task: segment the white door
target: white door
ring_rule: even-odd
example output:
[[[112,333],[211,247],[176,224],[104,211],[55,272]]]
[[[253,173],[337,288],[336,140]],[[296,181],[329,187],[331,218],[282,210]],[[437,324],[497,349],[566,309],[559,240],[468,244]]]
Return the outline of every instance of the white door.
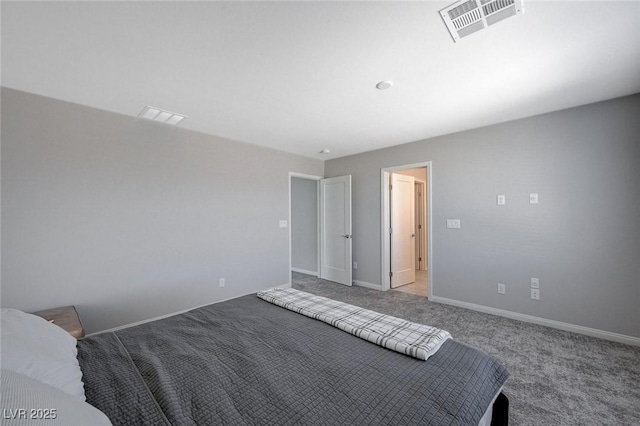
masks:
[[[390,214],[391,224],[391,288],[395,288],[415,281],[415,225],[414,221],[415,209],[415,177],[392,173],[391,178]]]
[[[352,233],[351,214],[351,175],[320,180],[320,235],[321,239],[320,256],[320,278],[352,286]]]
[[[416,255],[415,266],[415,270],[426,270],[425,240],[424,233],[426,227],[424,224],[424,183],[416,181],[415,186],[415,231],[416,235],[415,240],[415,257]]]

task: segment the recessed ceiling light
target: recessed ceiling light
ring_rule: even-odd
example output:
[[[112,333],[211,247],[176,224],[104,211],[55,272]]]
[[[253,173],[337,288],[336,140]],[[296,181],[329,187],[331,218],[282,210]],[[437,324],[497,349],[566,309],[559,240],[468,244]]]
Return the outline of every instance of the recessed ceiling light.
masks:
[[[154,107],[150,106],[146,106],[138,116],[138,117],[173,125],[176,125],[184,119],[188,117],[187,116],[164,110]]]
[[[384,90],[388,89],[393,86],[394,83],[391,81],[386,80],[388,81],[383,81],[379,82],[376,86],[376,88],[380,90]]]
[[[329,149],[324,149],[319,152],[321,154],[330,154],[331,152],[331,150]]]

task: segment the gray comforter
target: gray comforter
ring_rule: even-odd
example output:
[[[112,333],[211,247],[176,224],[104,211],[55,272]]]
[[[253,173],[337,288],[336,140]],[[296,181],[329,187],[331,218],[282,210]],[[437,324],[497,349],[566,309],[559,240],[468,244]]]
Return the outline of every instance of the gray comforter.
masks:
[[[189,425],[254,425],[334,424],[347,425],[389,424],[476,425],[509,375],[495,359],[475,349],[450,339],[426,362],[375,345],[320,322],[260,300],[253,294],[164,319],[118,331],[91,336],[78,342],[78,356],[83,372],[87,401],[104,412],[115,425]]]

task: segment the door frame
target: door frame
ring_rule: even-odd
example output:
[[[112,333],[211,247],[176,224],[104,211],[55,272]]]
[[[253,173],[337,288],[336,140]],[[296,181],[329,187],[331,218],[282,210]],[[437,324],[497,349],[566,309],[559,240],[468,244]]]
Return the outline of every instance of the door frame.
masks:
[[[319,277],[320,271],[320,226],[320,204],[319,183],[324,177],[293,172],[289,172],[288,184],[289,188],[288,224],[288,240],[289,262],[289,285],[292,285],[292,233],[291,218],[292,196],[292,178],[296,178],[316,181],[316,203],[317,213],[316,232],[317,236],[316,240],[317,246],[317,263],[316,270]]]
[[[432,204],[433,170],[432,161],[424,161],[426,162],[415,163],[389,167],[381,168],[381,237],[381,275],[382,291],[390,290],[390,264],[391,260],[390,245],[390,200],[389,185],[391,173],[414,168],[426,167],[427,177],[427,182],[425,187],[427,191],[427,260],[428,268],[427,272],[428,276],[428,298],[431,300],[434,286],[433,276],[432,223]]]
[[[415,178],[416,184],[421,184],[423,192],[422,199],[422,213],[421,222],[426,226],[415,234],[420,234],[421,244],[421,251],[428,254],[427,245],[427,232],[428,214],[426,206],[428,206],[426,198],[428,197],[427,181],[423,180],[419,178]],[[426,268],[422,266],[419,270],[428,271],[428,257],[423,260],[423,264],[427,266]]]

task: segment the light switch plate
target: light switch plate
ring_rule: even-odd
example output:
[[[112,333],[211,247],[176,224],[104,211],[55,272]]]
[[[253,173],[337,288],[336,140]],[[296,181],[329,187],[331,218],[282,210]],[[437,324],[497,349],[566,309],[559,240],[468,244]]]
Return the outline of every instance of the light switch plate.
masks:
[[[531,288],[538,289],[539,287],[539,279],[537,278],[531,278]]]
[[[530,196],[530,204],[538,204],[538,193],[531,193]]]
[[[288,224],[288,221],[286,220],[280,220],[279,223],[279,227],[282,228],[287,228]]]

